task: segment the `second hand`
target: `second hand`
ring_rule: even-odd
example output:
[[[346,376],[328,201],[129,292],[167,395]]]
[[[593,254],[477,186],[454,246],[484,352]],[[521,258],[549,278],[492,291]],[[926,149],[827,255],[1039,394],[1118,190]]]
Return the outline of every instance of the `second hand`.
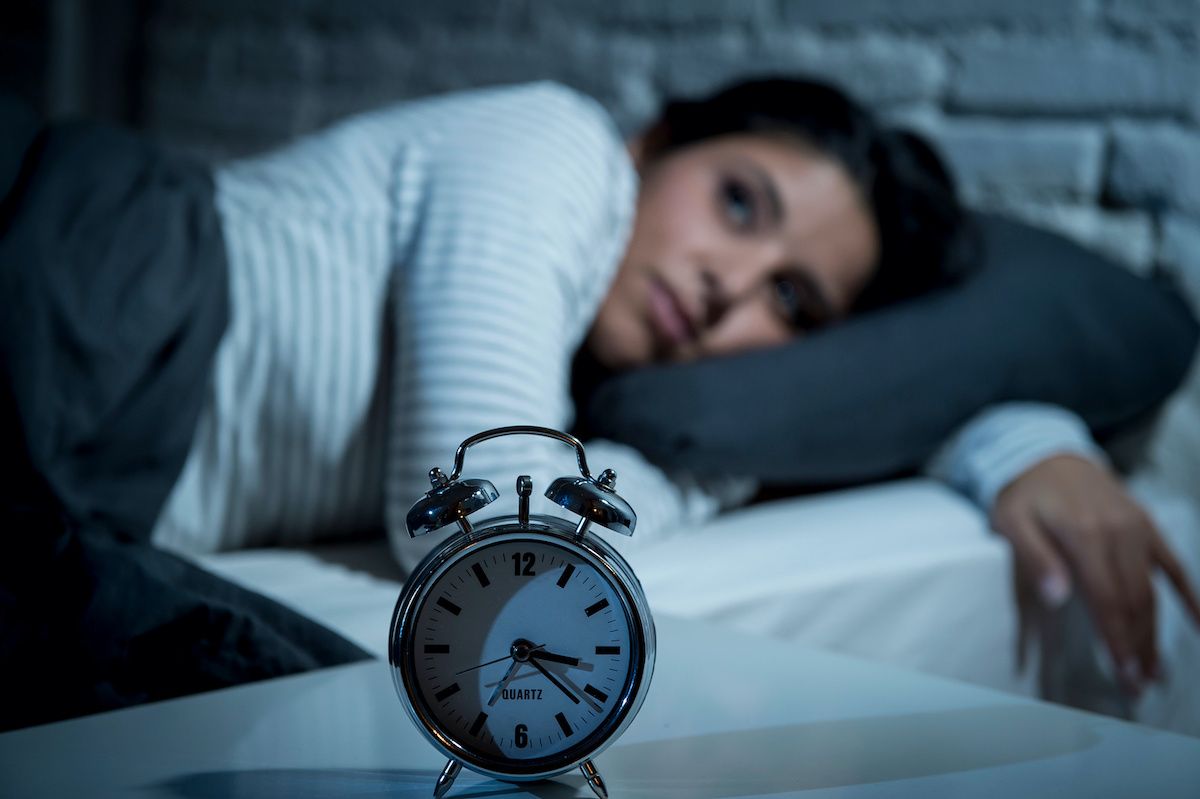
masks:
[[[510,659],[512,655],[506,655],[506,656],[480,664],[468,668],[455,673],[456,676],[491,665]]]
[[[464,669],[455,673],[456,676],[510,659],[514,656],[511,654]],[[530,651],[531,653],[545,648],[545,643],[531,648]]]

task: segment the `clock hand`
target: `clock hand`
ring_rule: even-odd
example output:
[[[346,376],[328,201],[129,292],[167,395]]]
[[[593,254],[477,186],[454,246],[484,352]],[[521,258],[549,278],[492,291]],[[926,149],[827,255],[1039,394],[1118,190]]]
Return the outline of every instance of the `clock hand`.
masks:
[[[579,658],[567,656],[545,651],[536,651],[531,653],[531,657],[540,660],[551,662],[559,663],[574,667],[579,666],[580,662]]]
[[[537,660],[531,658],[528,662],[538,670],[575,704],[579,704],[579,699],[545,667]]]
[[[472,671],[510,659],[512,655],[506,655],[506,656],[467,668],[455,673],[456,676]]]
[[[462,670],[455,673],[456,676],[491,665],[507,660],[514,656],[510,653],[509,655],[485,662]],[[530,653],[535,652],[545,646],[545,643],[531,648]]]
[[[494,706],[501,694],[502,690],[506,687],[522,664],[522,662],[514,659],[508,670],[495,689],[493,693],[487,702],[488,706]]]
[[[603,707],[602,703],[597,702],[596,697],[588,694],[575,683],[568,674],[559,674],[560,680],[580,698],[584,704],[599,712]]]

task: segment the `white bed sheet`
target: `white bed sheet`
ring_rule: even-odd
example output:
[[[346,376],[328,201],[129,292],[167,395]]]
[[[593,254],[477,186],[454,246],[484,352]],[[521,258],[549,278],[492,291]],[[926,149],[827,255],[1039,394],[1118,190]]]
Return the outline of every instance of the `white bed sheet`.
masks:
[[[733,512],[697,529],[683,530],[648,544],[608,535],[630,559],[656,612],[716,622],[740,630],[832,649],[1027,695],[1040,695],[1127,716],[1156,726],[1200,736],[1200,635],[1186,619],[1177,600],[1159,584],[1160,638],[1170,679],[1129,706],[1107,675],[1104,658],[1093,644],[1083,608],[1077,603],[1043,621],[1056,643],[1043,654],[1035,645],[1024,672],[1017,668],[1017,616],[1013,599],[1008,550],[974,507],[938,483],[917,479],[775,502]],[[269,596],[330,627],[379,657],[386,657],[386,632],[402,577],[382,543],[232,552],[198,558],[206,568]],[[1177,550],[1190,574],[1200,582],[1200,517],[1193,501],[1143,480],[1132,485]]]

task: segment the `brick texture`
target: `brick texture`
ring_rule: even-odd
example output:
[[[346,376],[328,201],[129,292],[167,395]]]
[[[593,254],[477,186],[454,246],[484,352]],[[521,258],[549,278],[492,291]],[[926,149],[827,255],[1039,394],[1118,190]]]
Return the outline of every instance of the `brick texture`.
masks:
[[[1170,214],[1164,219],[1162,245],[1160,255],[1161,264],[1167,272],[1173,276],[1189,299],[1196,314],[1200,316],[1200,221],[1177,214]]]
[[[1196,312],[1200,315],[1200,222],[1179,214],[1169,214],[1163,222],[1163,247],[1160,256],[1165,270],[1171,273],[1186,291]]]
[[[1064,199],[1093,201],[1099,192],[1102,176],[1103,133],[1095,127],[1076,123],[1050,123],[1024,124],[1008,120],[951,121],[928,131],[952,165],[967,198],[976,202],[993,198],[1043,200]]]
[[[1200,0],[572,0],[459,0],[431,3],[426,0],[92,0],[47,0],[90,8],[95,20],[144,12],[140,58],[146,68],[128,119],[169,143],[216,159],[260,150],[355,111],[405,98],[490,84],[542,79],[559,80],[597,97],[629,133],[649,121],[664,98],[700,94],[732,80],[769,73],[806,73],[839,83],[889,118],[927,133],[951,162],[969,201],[1059,230],[1141,271],[1157,266],[1199,279],[1200,193]],[[19,60],[23,38],[5,31],[6,60]],[[102,94],[103,69],[73,82]],[[49,84],[41,73],[25,81],[39,93]]]
[[[1155,266],[1155,235],[1151,215],[1135,211],[1109,211],[1083,204],[988,200],[978,204],[988,209],[1014,217],[1073,239],[1101,253],[1138,274],[1148,275]]]
[[[798,25],[861,27],[865,24],[939,30],[970,25],[989,24],[1043,29],[1048,26],[1080,23],[1091,14],[1091,4],[1085,0],[978,0],[963,1],[928,0],[798,0],[782,3],[782,16],[786,23]]]
[[[1114,154],[1108,180],[1108,191],[1118,202],[1161,208],[1175,208],[1200,218],[1200,132],[1169,125],[1141,126],[1123,125],[1116,128],[1114,138]]]
[[[691,95],[704,93],[732,80],[752,74],[805,74],[840,83],[865,102],[885,105],[937,99],[945,82],[945,67],[940,51],[921,44],[884,36],[871,36],[825,42],[819,36],[769,33],[750,41],[744,37],[726,32],[705,36],[677,37],[656,51],[662,65],[661,72],[664,92]]]
[[[642,30],[668,31],[701,26],[761,26],[770,23],[776,4],[776,0],[688,0],[684,2],[647,2],[643,0],[574,0],[568,3],[539,3],[534,0],[532,11],[534,17],[575,25],[585,24],[630,27]]]
[[[1200,34],[1197,21],[1200,17],[1200,0],[1110,0],[1106,8],[1106,18],[1120,28],[1145,34],[1169,33],[1194,37]]]
[[[949,87],[952,106],[963,111],[1020,114],[1103,114],[1113,112],[1137,114],[1187,114],[1192,111],[1200,84],[1200,55],[1176,50],[1158,51],[1091,39],[1006,40],[990,38],[986,41],[953,47],[959,63]]]

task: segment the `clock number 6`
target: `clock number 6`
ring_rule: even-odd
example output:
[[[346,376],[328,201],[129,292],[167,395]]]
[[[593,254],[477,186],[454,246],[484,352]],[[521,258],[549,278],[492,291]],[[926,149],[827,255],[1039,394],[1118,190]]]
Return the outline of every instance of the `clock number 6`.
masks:
[[[527,725],[523,724],[517,724],[514,733],[514,742],[517,748],[527,748],[529,741],[527,731]]]
[[[536,576],[533,567],[535,560],[535,554],[531,552],[513,553],[512,558],[514,565],[514,576]]]

